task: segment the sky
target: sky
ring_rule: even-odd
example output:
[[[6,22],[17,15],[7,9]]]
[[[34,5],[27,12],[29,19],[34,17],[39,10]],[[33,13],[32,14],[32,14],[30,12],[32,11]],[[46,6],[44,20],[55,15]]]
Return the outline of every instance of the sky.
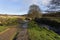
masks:
[[[42,12],[43,11],[44,11],[48,9],[46,6],[49,5],[49,4],[51,0],[0,0],[0,14],[9,14],[16,15],[20,15],[27,14],[29,10],[29,6],[33,4],[35,4],[39,6]]]

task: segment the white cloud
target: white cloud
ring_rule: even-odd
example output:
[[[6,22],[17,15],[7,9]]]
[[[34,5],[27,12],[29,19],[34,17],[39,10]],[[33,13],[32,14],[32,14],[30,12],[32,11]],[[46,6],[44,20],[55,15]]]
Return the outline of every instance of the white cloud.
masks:
[[[38,4],[38,0],[32,0],[32,4]]]
[[[48,5],[49,4],[51,0],[32,0],[32,3],[36,4],[40,4],[39,3],[43,5]]]
[[[43,5],[48,5],[49,4],[51,0],[24,0],[22,1],[30,4],[30,5],[33,4],[37,4],[38,6],[39,3]],[[9,1],[15,2],[19,2],[21,0],[11,0]]]
[[[25,1],[30,2],[28,1],[32,2],[29,4],[36,4],[39,5],[37,4],[48,5],[49,4],[51,0],[29,0],[30,1],[27,0]]]
[[[51,0],[41,0],[41,3],[44,5],[48,5],[49,4]]]

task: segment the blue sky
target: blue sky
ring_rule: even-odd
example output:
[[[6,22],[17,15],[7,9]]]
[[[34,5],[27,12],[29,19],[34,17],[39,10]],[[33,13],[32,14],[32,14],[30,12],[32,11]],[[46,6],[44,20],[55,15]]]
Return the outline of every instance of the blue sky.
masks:
[[[0,0],[0,14],[14,14],[18,15],[27,14],[29,9],[29,6],[33,4],[39,5],[40,9],[43,11],[47,9],[49,9],[45,6],[48,5],[51,0]]]

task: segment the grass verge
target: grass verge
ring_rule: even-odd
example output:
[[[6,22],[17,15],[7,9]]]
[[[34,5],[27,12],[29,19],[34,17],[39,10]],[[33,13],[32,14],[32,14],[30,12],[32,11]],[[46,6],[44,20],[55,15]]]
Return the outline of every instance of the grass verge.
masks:
[[[7,29],[8,28],[4,26],[0,26],[0,32],[1,32]]]
[[[28,30],[29,40],[60,40],[60,36],[51,30],[47,30],[46,28],[43,28],[39,26],[33,21],[31,21],[30,23],[29,21],[28,27],[29,25]]]
[[[18,32],[16,31],[15,31],[10,40],[14,40],[14,39],[16,36]]]

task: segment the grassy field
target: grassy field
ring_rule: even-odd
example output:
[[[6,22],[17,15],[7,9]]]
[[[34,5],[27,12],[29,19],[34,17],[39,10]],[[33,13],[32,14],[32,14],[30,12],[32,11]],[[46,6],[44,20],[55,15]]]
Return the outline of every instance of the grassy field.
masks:
[[[56,20],[54,21],[60,22],[60,17],[45,17],[43,18],[47,18],[51,20]]]
[[[7,29],[8,28],[4,26],[0,26],[0,32],[1,32]]]
[[[34,22],[32,21],[33,22],[29,22],[28,27],[29,25],[28,30],[29,39],[32,40],[60,40],[60,36],[51,30],[47,30],[46,28],[43,28],[39,26]]]
[[[52,20],[57,20],[55,21],[60,22],[60,18],[55,18],[57,17],[53,18],[49,18]]]

